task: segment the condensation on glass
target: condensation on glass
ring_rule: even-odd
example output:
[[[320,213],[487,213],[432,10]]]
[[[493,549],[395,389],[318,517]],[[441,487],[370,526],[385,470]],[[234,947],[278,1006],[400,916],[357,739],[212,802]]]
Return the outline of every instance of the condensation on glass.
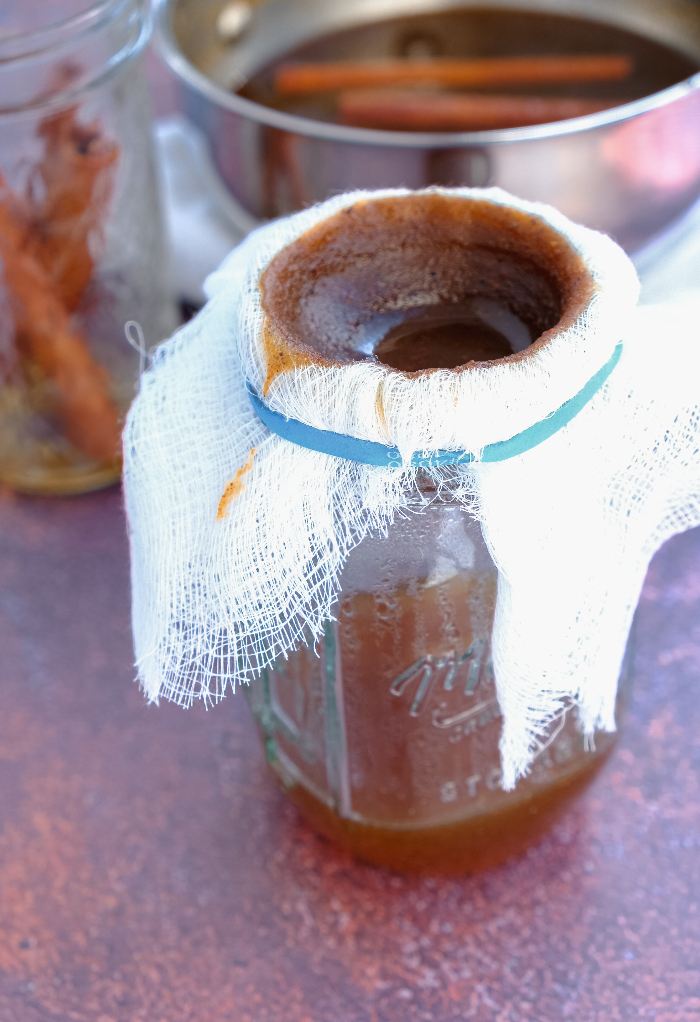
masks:
[[[121,472],[120,432],[138,380],[140,357],[125,340],[125,323],[139,322],[148,348],[169,334],[175,324],[173,307],[167,290],[165,250],[150,140],[149,104],[139,59],[150,35],[146,0],[56,0],[52,3],[28,0],[2,7],[0,17],[0,481],[22,492],[69,493],[98,488],[116,480]]]
[[[386,536],[369,536],[351,553],[342,576],[342,589],[333,620],[326,623],[323,640],[279,660],[250,685],[249,701],[264,738],[267,761],[290,798],[317,829],[360,858],[398,869],[458,872],[494,864],[534,841],[593,775],[613,745],[614,735],[599,733],[588,743],[577,727],[575,709],[567,710],[550,728],[528,776],[510,793],[502,791],[498,748],[501,720],[489,648],[498,576],[475,519],[455,500],[440,498],[426,487],[413,498],[406,513],[397,517]]]

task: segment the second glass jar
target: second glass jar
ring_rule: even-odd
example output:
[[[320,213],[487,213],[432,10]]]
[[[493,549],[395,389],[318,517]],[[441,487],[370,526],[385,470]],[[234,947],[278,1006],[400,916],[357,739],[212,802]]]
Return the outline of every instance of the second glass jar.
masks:
[[[139,323],[149,347],[168,335],[177,324],[167,276],[167,261],[151,145],[148,97],[140,61],[151,30],[146,0],[61,0],[56,4],[27,0],[10,6],[0,41],[0,264],[0,481],[21,492],[65,494],[100,488],[118,480],[121,469],[120,429],[137,387],[140,358],[125,341],[125,326],[130,319]]]

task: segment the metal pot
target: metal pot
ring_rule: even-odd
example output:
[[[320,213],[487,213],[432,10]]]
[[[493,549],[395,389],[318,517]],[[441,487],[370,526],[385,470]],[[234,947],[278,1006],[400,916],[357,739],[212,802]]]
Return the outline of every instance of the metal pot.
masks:
[[[524,128],[464,133],[415,133],[354,128],[282,112],[244,98],[230,91],[290,50],[343,29],[383,22],[387,19],[473,7],[531,11],[582,17],[631,31],[669,46],[700,66],[700,4],[695,0],[507,0],[503,5],[491,0],[272,0],[254,5],[251,23],[238,41],[228,45],[217,37],[216,20],[224,0],[155,0],[156,31],[162,54],[185,84],[185,110],[209,138],[215,165],[234,196],[254,217],[276,217],[346,190],[404,185],[415,189],[431,184],[497,185],[523,198],[550,203],[574,220],[609,233],[630,252],[638,248],[688,208],[700,194],[700,73],[657,93],[587,117]],[[323,60],[322,43],[315,50]]]

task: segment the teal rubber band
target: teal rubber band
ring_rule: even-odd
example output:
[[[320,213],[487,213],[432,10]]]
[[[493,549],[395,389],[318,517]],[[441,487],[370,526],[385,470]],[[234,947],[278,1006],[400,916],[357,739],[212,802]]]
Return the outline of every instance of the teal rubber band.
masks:
[[[606,381],[618,363],[622,353],[622,344],[618,344],[609,360],[574,397],[567,401],[549,416],[508,439],[485,446],[480,459],[476,459],[471,452],[439,450],[432,452],[415,452],[410,460],[411,467],[435,467],[444,465],[463,464],[479,460],[483,462],[498,462],[512,458],[531,450],[562,429],[585,407]],[[246,381],[246,388],[254,411],[268,429],[282,438],[303,448],[364,464],[398,468],[403,466],[399,449],[379,443],[316,428],[271,409],[262,401],[250,383]]]

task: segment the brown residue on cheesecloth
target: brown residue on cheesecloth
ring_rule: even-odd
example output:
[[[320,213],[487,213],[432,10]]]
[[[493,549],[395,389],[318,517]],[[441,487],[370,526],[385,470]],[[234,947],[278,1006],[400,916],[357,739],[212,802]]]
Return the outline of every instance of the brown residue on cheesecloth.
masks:
[[[384,404],[384,381],[382,380],[379,384],[375,399],[375,408],[376,414],[381,426],[385,438],[389,441],[389,433]]]
[[[256,448],[252,448],[244,465],[238,469],[234,477],[226,486],[218,504],[216,521],[220,521],[227,516],[230,503],[241,494],[244,488],[242,477],[251,470],[256,452]]]
[[[526,360],[572,326],[589,304],[596,287],[590,272],[569,241],[539,216],[484,200],[430,192],[361,200],[318,223],[280,251],[260,277],[264,318],[263,340],[267,371],[263,394],[278,374],[304,365],[337,366],[368,358],[359,351],[366,323],[384,312],[415,309],[424,294],[426,308],[452,312],[483,298],[495,302],[522,322],[533,340],[525,349],[486,361],[470,356],[467,332],[461,364],[440,365],[438,355],[434,365],[411,372],[386,366],[386,372],[402,371],[408,378],[446,368],[459,372]]]
[[[305,346],[296,348],[289,345],[284,338],[279,336],[265,319],[262,330],[262,341],[265,358],[267,373],[262,390],[263,397],[267,394],[271,384],[278,375],[284,372],[301,366],[315,364],[332,364],[326,360],[315,356],[311,349],[304,350]]]

